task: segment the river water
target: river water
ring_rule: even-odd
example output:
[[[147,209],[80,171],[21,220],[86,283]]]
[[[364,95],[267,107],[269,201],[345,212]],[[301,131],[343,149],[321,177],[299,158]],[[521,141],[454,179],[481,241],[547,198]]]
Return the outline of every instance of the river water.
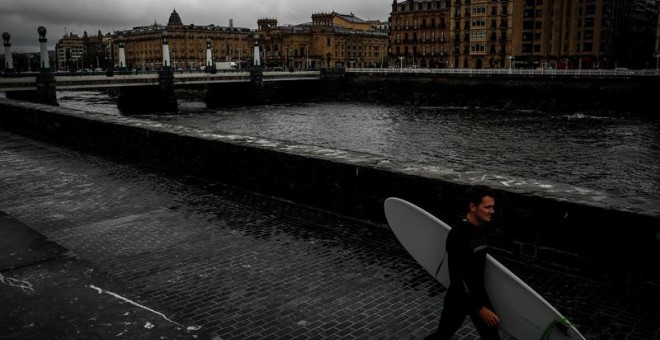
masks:
[[[136,118],[187,126],[207,131],[236,134],[378,155],[397,161],[437,165],[459,171],[484,171],[490,173],[556,183],[563,183],[605,192],[613,196],[660,200],[660,121],[623,114],[618,115],[577,112],[549,113],[535,111],[501,110],[489,108],[421,107],[407,105],[393,106],[377,104],[334,102],[326,103],[306,103],[213,109],[206,109],[204,102],[179,100],[180,113],[164,115],[140,115]],[[76,92],[58,91],[58,100],[61,106],[114,115],[120,114],[116,107],[116,99],[99,92]]]

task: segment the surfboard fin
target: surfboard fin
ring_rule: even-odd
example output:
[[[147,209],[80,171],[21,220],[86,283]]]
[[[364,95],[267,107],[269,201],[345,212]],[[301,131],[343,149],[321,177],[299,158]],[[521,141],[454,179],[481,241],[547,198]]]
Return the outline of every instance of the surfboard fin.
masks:
[[[566,336],[570,338],[569,332],[568,334],[569,329],[568,325],[564,323],[558,323],[556,326],[559,331]]]
[[[569,328],[571,325],[569,321],[566,318],[562,317],[562,318],[554,320],[549,324],[540,340],[547,340],[552,332],[552,330],[556,328],[557,329],[568,338],[572,338],[571,337],[569,333]]]

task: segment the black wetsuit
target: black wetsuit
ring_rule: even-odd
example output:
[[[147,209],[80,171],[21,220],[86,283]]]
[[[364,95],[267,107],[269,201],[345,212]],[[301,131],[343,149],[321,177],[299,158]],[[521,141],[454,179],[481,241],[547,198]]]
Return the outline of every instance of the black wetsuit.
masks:
[[[487,236],[482,227],[475,226],[464,219],[450,231],[447,238],[446,245],[450,278],[451,283],[445,297],[443,310],[437,332],[430,335],[425,339],[444,339],[449,340],[462,324],[466,316],[470,315],[473,322],[482,339],[499,339],[498,327],[489,327],[479,315],[479,311],[482,307],[486,307],[494,311],[485,289],[484,282],[484,269],[487,251]]]

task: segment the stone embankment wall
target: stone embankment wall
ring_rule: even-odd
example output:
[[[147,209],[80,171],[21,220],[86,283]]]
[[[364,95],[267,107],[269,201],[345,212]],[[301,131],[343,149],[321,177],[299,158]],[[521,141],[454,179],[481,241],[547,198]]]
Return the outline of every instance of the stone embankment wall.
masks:
[[[105,116],[43,105],[0,99],[0,127],[95,153],[110,155],[164,169],[176,175],[192,176],[249,190],[386,226],[383,211],[383,202],[388,196],[400,197],[413,202],[451,224],[461,216],[458,198],[467,185],[478,183],[490,185],[496,189],[498,209],[496,240],[499,255],[552,267],[597,279],[636,286],[658,288],[660,281],[660,203],[610,197],[603,193],[559,184],[549,185],[523,179],[505,178],[485,173],[457,173],[447,169],[416,164],[402,164],[371,155],[266,140],[245,136],[210,134],[190,128],[146,121],[127,117]]]
[[[342,91],[334,93],[335,97],[353,100],[376,102],[407,103],[423,105],[442,105],[476,107],[492,107],[514,109],[526,109],[550,111],[626,112],[654,116],[660,104],[660,77],[621,77],[599,78],[556,76],[536,76],[532,77],[501,75],[464,75],[412,73],[346,73],[343,79]]]

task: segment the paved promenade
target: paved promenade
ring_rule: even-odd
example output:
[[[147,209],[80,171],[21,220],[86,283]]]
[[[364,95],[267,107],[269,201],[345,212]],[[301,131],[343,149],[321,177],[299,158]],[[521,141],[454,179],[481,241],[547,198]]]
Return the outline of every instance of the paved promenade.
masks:
[[[445,292],[407,255],[387,228],[356,221],[277,200],[191,179],[173,177],[155,170],[70,150],[0,130],[0,210],[51,240],[53,249],[67,248],[66,257],[45,258],[37,264],[2,268],[2,275],[35,283],[43,281],[36,266],[59,260],[81,269],[69,271],[81,281],[108,282],[126,298],[158,311],[183,326],[200,325],[199,331],[186,333],[176,329],[160,329],[173,336],[207,336],[218,339],[421,339],[436,327]],[[660,293],[634,291],[623,287],[590,281],[510,261],[501,261],[570,319],[588,339],[660,339]],[[13,290],[12,297],[22,293],[18,288],[3,286],[0,307],[0,339],[6,338],[7,320],[17,320],[16,314],[23,303],[35,306],[32,317],[39,319],[39,305],[44,318],[56,315],[47,300],[37,304],[26,295],[23,299],[6,299],[4,293]],[[476,339],[475,331],[467,320],[455,339]],[[33,284],[34,291],[49,290],[47,296],[58,297],[58,286]],[[74,326],[69,337],[58,333],[58,338],[76,338]],[[86,276],[90,269],[106,278]],[[12,325],[14,331],[23,327],[29,332],[29,325]],[[113,302],[109,295],[100,308]],[[157,315],[151,322],[163,327]],[[139,316],[141,322],[151,317],[146,313]],[[107,338],[120,339],[114,334],[107,334]]]

